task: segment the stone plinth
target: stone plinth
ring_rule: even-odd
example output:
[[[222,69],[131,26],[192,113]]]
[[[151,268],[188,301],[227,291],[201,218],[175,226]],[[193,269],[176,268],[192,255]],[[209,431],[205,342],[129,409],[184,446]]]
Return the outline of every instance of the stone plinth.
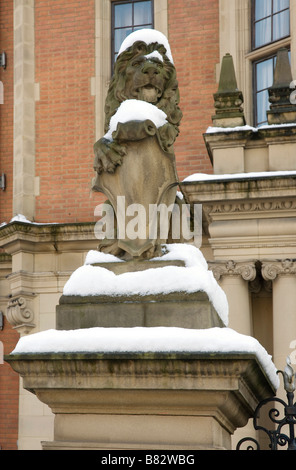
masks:
[[[90,295],[86,296],[76,295],[62,295],[56,309],[56,329],[61,330],[68,330],[98,327],[152,327],[163,326],[168,327],[172,326],[181,328],[200,329],[226,326],[223,322],[206,293],[201,291],[191,293],[179,291],[167,293],[140,295],[123,294],[119,295],[115,292],[111,295]],[[159,260],[147,261],[140,261],[94,263],[93,266],[101,267],[111,271],[117,275],[125,273],[136,273],[151,269],[163,268],[169,266],[184,268],[185,264],[183,260]]]
[[[22,376],[24,387],[49,406],[55,415],[53,442],[43,442],[43,449],[57,450],[80,449],[209,449],[231,449],[231,434],[239,427],[243,427],[252,415],[259,401],[274,395],[274,390],[256,357],[248,354],[164,354],[84,354],[65,354],[19,354],[6,357],[12,368]]]
[[[176,292],[168,294],[139,296],[89,296],[85,297],[75,296],[62,296],[59,304],[56,308],[56,328],[60,330],[100,327],[138,327],[174,326],[181,328],[196,328],[200,329],[225,326],[205,292],[198,292],[191,294]]]

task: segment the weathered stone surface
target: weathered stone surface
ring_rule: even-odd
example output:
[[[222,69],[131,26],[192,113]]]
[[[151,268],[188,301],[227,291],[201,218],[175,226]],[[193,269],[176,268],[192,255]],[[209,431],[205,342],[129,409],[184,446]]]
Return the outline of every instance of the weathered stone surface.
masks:
[[[160,244],[166,243],[168,238],[170,213],[162,222],[168,226],[167,236],[162,239],[158,228],[154,238],[149,235],[154,232],[151,227],[150,205],[157,205],[164,204],[168,209],[175,203],[178,180],[175,165],[175,158],[173,154],[163,151],[159,143],[159,132],[151,122],[150,126],[153,131],[153,135],[140,140],[132,140],[131,135],[136,127],[142,127],[145,123],[130,122],[125,125],[120,124],[117,133],[122,135],[115,140],[118,142],[125,141],[126,153],[121,165],[114,173],[104,172],[98,176],[95,189],[104,193],[108,198],[114,210],[116,218],[116,226],[121,238],[114,235],[114,239],[99,243],[99,250],[123,257],[126,252],[132,257],[146,257],[148,252],[148,257],[153,257],[157,254],[161,254]],[[135,203],[142,207],[145,218],[139,238],[132,239],[128,230],[128,226],[135,218],[134,211],[129,215],[128,209]],[[162,223],[156,220],[157,227]]]
[[[152,327],[161,326],[200,329],[225,326],[205,293],[199,292],[191,294],[180,292],[176,292],[165,295],[127,296],[89,296],[85,297],[75,296],[62,296],[59,304],[56,308],[56,329],[63,330],[97,327]]]
[[[14,355],[6,357],[12,368],[22,376],[24,387],[49,406],[55,415],[54,441],[42,443],[44,449],[226,449],[231,450],[231,435],[236,428],[244,426],[261,400],[273,396],[274,390],[255,356],[246,354],[163,354],[122,354],[112,355],[79,353],[73,354]]]
[[[242,106],[244,100],[242,92],[238,89],[234,66],[233,59],[230,54],[226,54],[222,60],[218,92],[214,94],[215,114],[212,118],[213,125],[218,127],[227,128],[231,127],[244,126],[246,123]]]

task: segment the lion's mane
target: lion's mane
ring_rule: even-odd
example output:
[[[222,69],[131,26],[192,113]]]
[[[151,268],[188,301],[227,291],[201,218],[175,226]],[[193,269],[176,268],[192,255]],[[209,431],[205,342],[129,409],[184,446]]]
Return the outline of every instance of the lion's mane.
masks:
[[[156,106],[166,114],[168,123],[173,126],[175,135],[178,135],[180,122],[182,117],[182,113],[178,105],[180,100],[178,84],[176,77],[176,70],[174,65],[168,58],[166,54],[166,50],[164,46],[158,43],[153,43],[148,45],[142,41],[137,41],[130,47],[119,55],[115,63],[114,72],[109,88],[105,104],[105,132],[108,132],[110,120],[122,102],[132,98],[125,95],[126,87],[126,70],[129,63],[138,56],[147,55],[155,51],[161,54],[163,60],[165,83],[165,87],[162,96]]]

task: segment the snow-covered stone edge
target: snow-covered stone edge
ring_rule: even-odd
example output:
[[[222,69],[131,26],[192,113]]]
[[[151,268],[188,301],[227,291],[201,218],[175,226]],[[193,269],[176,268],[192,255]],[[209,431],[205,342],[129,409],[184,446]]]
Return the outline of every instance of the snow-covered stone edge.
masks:
[[[127,328],[99,328],[95,328],[65,331],[52,329],[22,337],[11,355],[28,354],[75,353],[99,353],[103,354],[114,353],[157,353],[226,354],[243,354],[255,356],[275,389],[280,385],[276,369],[271,357],[263,347],[255,338],[240,334],[229,328],[213,328],[200,330],[166,327],[147,328],[143,327]]]

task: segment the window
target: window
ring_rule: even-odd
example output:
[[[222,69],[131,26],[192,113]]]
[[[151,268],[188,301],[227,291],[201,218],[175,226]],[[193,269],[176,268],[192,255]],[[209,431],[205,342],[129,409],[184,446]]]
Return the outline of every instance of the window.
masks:
[[[270,105],[269,100],[269,95],[268,90],[273,84],[274,71],[276,63],[276,54],[267,58],[254,62],[254,96],[255,94],[254,107],[255,121],[257,126],[267,124],[267,117],[266,112],[269,108]],[[289,51],[289,57],[291,61],[291,54]]]
[[[277,45],[277,41],[289,37],[290,33],[290,0],[253,0],[252,5],[252,48],[255,52],[259,47],[262,52],[259,59],[253,61],[253,93],[254,125],[259,126],[267,123],[267,119],[266,112],[269,108],[269,97],[268,90],[273,84],[274,69],[276,61]],[[272,52],[269,48],[265,56],[264,51],[266,46],[272,46]]]
[[[120,1],[112,2],[112,67],[116,59],[120,47],[124,39],[132,32],[139,29],[148,28],[153,28],[153,0],[146,0],[144,1],[137,0],[133,1]]]
[[[276,60],[276,56],[273,56],[266,59],[254,62],[254,96],[255,94],[254,107],[255,121],[257,126],[259,126],[267,123],[267,117],[266,112],[269,108],[269,99],[268,88],[272,86],[273,82],[274,70]]]
[[[253,49],[269,44],[290,35],[290,15],[289,0],[255,0],[253,3]]]

